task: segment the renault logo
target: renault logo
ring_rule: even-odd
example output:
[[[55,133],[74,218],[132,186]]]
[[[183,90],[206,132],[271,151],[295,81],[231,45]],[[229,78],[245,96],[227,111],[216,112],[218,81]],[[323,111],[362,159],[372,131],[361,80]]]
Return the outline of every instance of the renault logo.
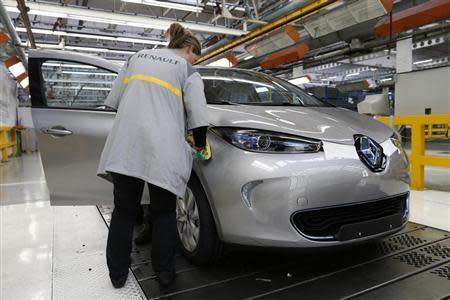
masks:
[[[366,136],[362,135],[354,135],[356,150],[360,158],[372,171],[377,172],[384,170],[386,162],[386,158],[383,152],[383,148],[377,142],[370,138]]]

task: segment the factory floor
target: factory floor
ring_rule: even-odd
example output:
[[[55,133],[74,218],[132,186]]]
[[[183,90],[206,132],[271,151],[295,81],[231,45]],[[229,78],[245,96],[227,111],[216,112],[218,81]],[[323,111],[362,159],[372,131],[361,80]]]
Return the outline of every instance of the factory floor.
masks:
[[[143,274],[145,261],[142,255],[149,252],[135,249],[133,271],[123,289],[114,289],[110,283],[106,267],[105,254],[108,212],[100,210],[95,206],[51,206],[39,154],[35,153],[18,158],[11,158],[9,162],[0,164],[0,242],[1,248],[0,267],[1,271],[0,284],[0,299],[141,299],[167,297],[157,292],[150,275]],[[447,247],[450,228],[450,169],[426,168],[426,184],[440,190],[412,191],[410,223],[404,231],[397,236],[414,241],[424,241],[423,244],[401,246],[398,242],[385,241],[393,249],[391,254],[383,252],[384,257],[370,258],[373,268],[383,268],[388,276],[391,272],[387,261],[385,256],[399,254],[395,251],[413,251],[409,247],[425,246],[429,243],[446,242]],[[277,282],[249,270],[238,269],[242,262],[236,257],[228,257],[215,268],[198,269],[186,268],[185,274],[195,273],[207,283],[199,283],[194,287],[184,286],[172,294],[172,299],[207,299],[199,297],[201,293],[213,295],[215,300],[221,298],[220,289],[208,291],[211,287],[224,288],[234,282],[241,282],[255,276],[253,285],[246,285],[248,291],[254,288],[258,297],[268,298],[289,297],[307,290],[308,286],[303,290],[299,290],[301,286],[338,271],[332,266],[316,279],[309,279],[295,283],[296,278],[288,275],[286,281],[279,282],[280,288],[274,288]],[[256,265],[270,264],[274,254],[259,254],[254,256],[245,251],[236,256],[251,258],[245,262],[247,268],[252,268]],[[394,283],[383,289],[371,290],[374,298],[379,297],[387,299],[395,287]],[[229,289],[226,299],[243,298],[253,299],[250,295],[244,296],[243,290]],[[448,286],[448,293],[450,297],[450,282],[448,279],[440,284],[434,282],[435,290],[444,289]],[[414,271],[409,280],[413,284],[427,274]],[[354,260],[347,263],[356,265],[359,258],[352,254]],[[301,263],[299,257],[289,257],[290,261]],[[223,278],[214,277],[221,268],[226,273],[219,273]],[[405,281],[394,281],[401,288]],[[235,271],[227,273],[232,265],[236,266]],[[267,292],[261,286],[266,288],[270,285],[274,287]],[[342,275],[351,274],[344,267]],[[407,276],[393,274],[393,279]],[[342,285],[335,290],[338,299],[338,292],[342,290]],[[361,267],[361,272],[367,272],[367,267]],[[238,272],[249,272],[246,276]],[[357,272],[358,264],[352,269]],[[352,295],[359,295],[356,289]],[[292,270],[297,266],[292,262]],[[357,287],[357,283],[347,286]],[[340,261],[343,266],[348,262]],[[279,262],[273,261],[279,268]],[[179,276],[181,285],[183,276]],[[417,290],[417,295],[424,291]],[[392,260],[394,266],[398,261]],[[184,262],[180,256],[180,264]],[[321,281],[326,289],[325,281]],[[237,297],[240,292],[243,296]],[[191,282],[193,277],[189,275]]]

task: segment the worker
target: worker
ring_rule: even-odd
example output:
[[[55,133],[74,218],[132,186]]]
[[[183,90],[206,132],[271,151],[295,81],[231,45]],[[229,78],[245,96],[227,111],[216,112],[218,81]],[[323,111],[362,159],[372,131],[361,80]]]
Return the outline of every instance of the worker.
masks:
[[[167,31],[169,40],[168,49],[142,50],[130,57],[118,75],[104,105],[118,109],[112,129],[108,137],[101,156],[98,172],[99,176],[111,178],[114,186],[114,209],[111,220],[107,244],[106,255],[110,278],[114,287],[119,288],[125,285],[129,269],[133,230],[145,183],[148,184],[150,195],[150,213],[153,226],[151,260],[161,286],[169,286],[175,279],[176,221],[176,197],[184,197],[192,166],[192,162],[195,152],[186,141],[187,130],[194,130],[194,148],[198,151],[202,151],[206,144],[206,133],[208,124],[207,109],[203,83],[199,73],[191,66],[201,55],[201,45],[195,36],[177,23],[173,23]]]

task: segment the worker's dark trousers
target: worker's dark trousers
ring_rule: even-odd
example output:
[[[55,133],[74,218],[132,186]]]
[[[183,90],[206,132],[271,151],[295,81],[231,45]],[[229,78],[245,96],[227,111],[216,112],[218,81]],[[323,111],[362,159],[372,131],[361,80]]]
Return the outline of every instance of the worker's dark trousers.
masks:
[[[112,215],[107,244],[107,263],[111,278],[118,279],[127,275],[130,264],[130,255],[132,247],[133,230],[141,199],[145,182],[140,179],[123,175],[122,174],[112,173],[114,188],[114,202],[115,206]],[[151,198],[150,211],[151,219],[153,224],[152,239],[152,247],[151,256],[153,268],[156,272],[161,272],[166,271],[170,272],[174,271],[174,259],[176,244],[176,195],[166,190],[148,183]]]

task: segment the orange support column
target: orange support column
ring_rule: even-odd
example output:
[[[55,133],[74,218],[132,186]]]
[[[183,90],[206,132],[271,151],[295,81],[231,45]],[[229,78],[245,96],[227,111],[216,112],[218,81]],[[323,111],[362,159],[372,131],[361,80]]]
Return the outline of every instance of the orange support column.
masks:
[[[421,160],[425,153],[425,143],[424,124],[415,123],[410,127],[412,128],[411,133],[411,154],[410,158],[411,166],[411,188],[417,190],[424,190],[424,165]]]

